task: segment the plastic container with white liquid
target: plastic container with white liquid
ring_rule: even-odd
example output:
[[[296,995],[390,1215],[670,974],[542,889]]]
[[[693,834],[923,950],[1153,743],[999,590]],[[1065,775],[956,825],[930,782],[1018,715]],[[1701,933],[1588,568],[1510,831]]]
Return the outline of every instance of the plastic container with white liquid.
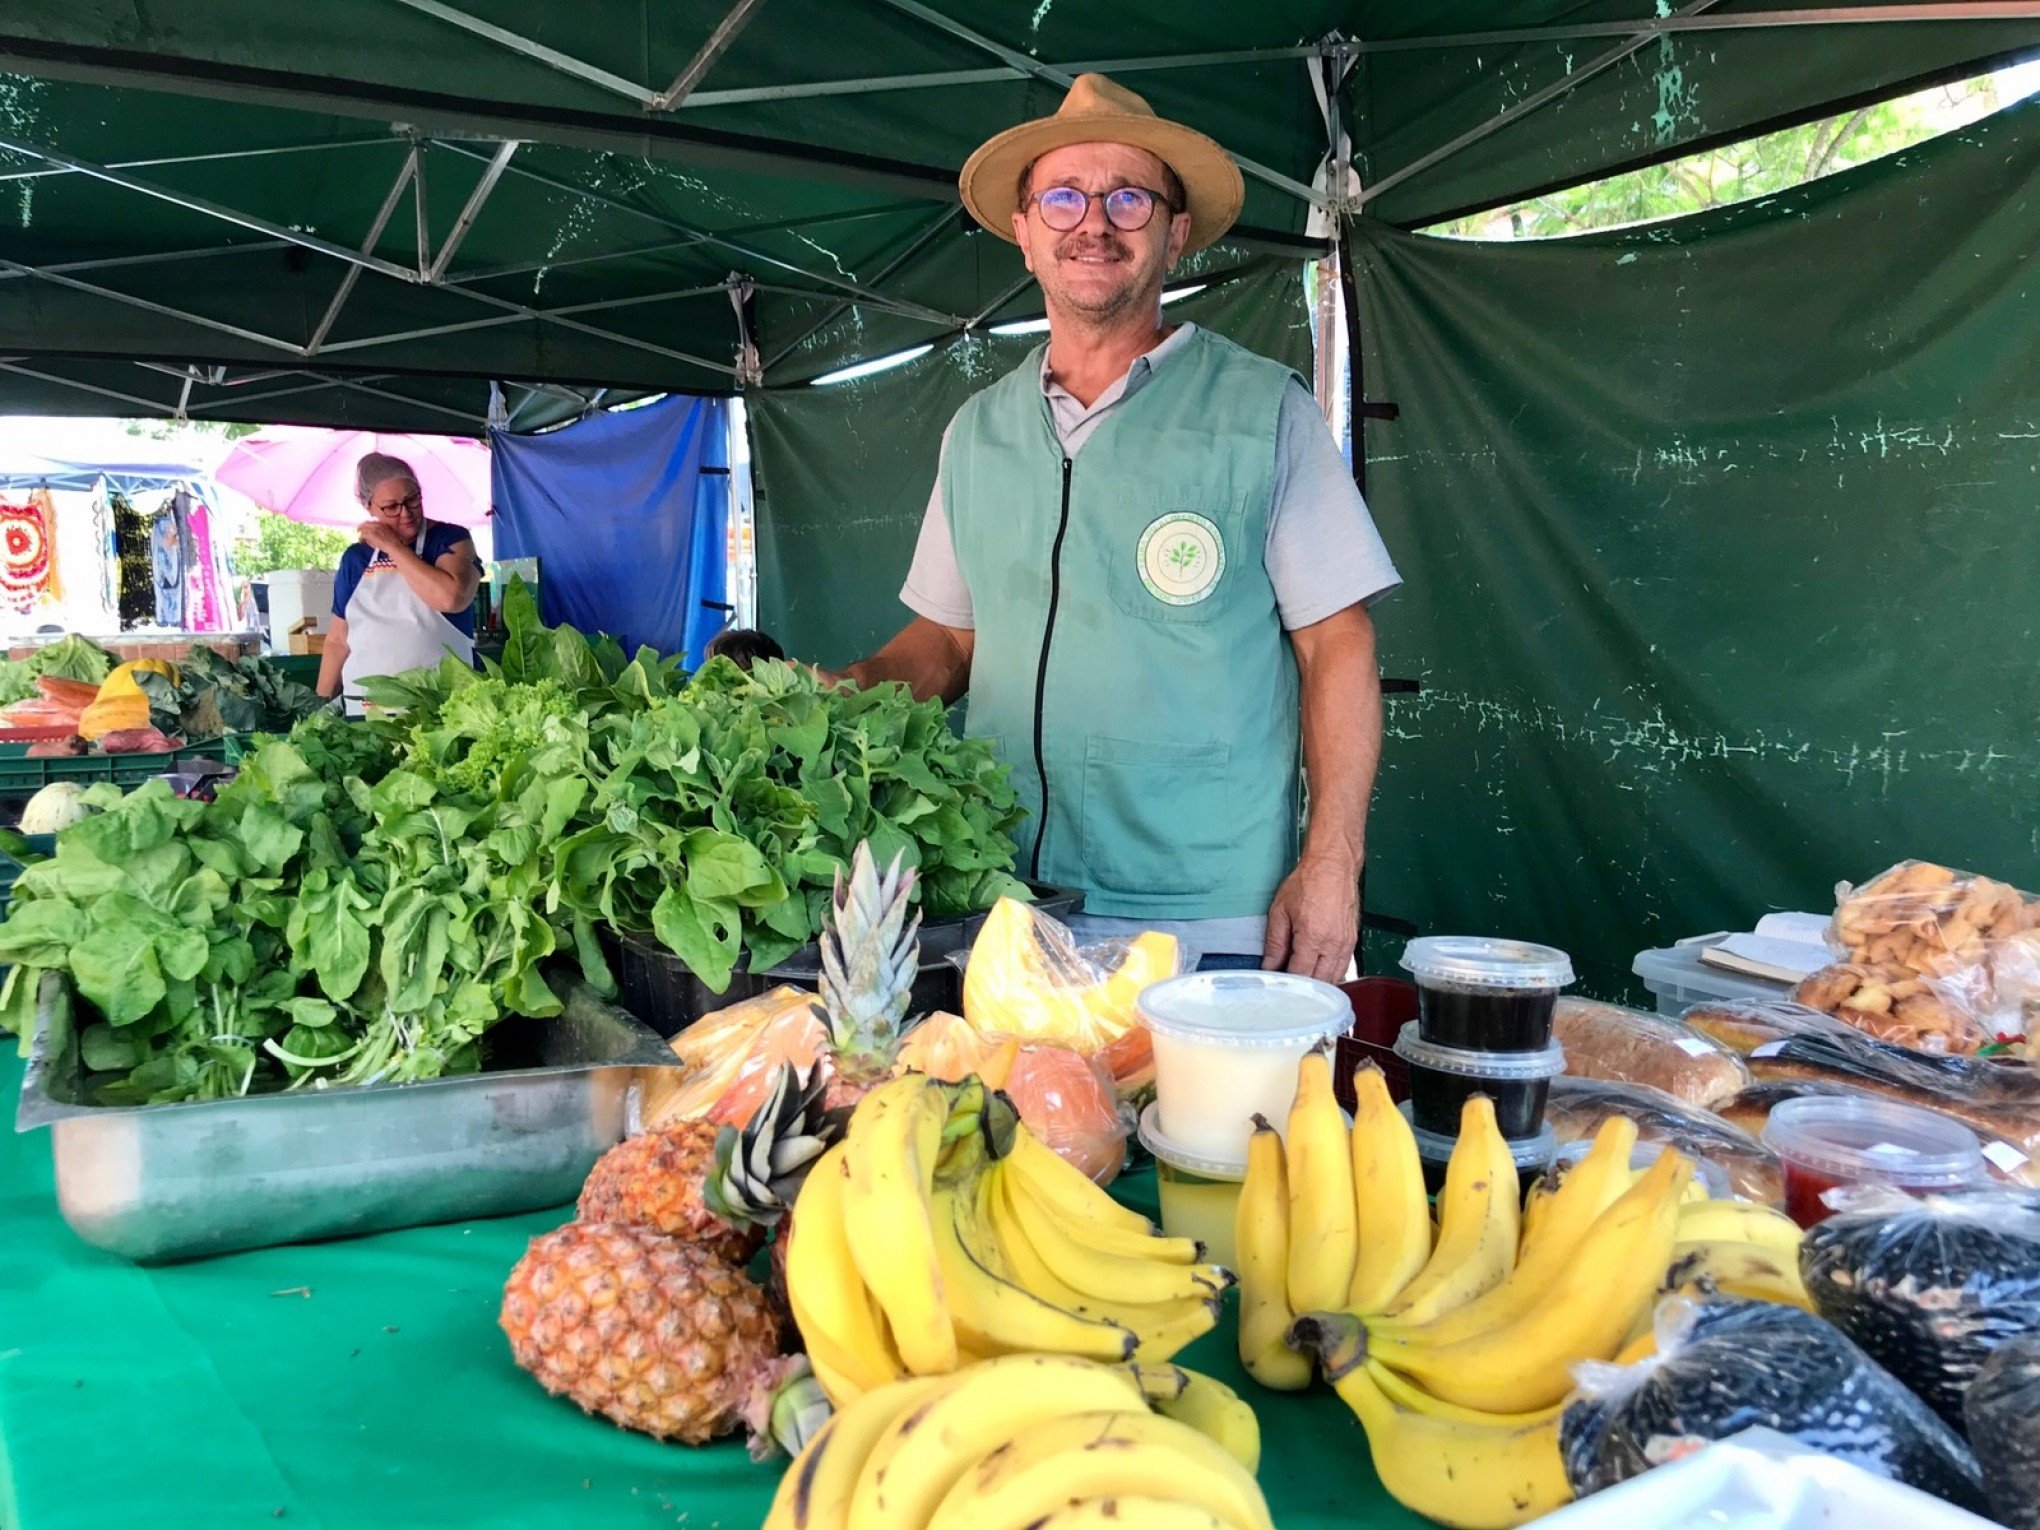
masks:
[[[1328,983],[1291,974],[1259,971],[1216,971],[1187,974],[1149,986],[1138,998],[1138,1014],[1153,1038],[1158,1130],[1186,1153],[1210,1160],[1243,1162],[1256,1113],[1279,1125],[1286,1122],[1295,1095],[1298,1065],[1313,1045],[1330,1042],[1350,1026],[1353,1008],[1343,992]]]

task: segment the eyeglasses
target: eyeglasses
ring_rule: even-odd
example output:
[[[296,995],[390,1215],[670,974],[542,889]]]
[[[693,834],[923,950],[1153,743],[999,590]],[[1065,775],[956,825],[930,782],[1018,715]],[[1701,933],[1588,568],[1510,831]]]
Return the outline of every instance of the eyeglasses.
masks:
[[[422,511],[422,497],[415,494],[400,500],[371,506],[372,512],[379,516],[390,516],[402,512],[416,513]]]
[[[1028,203],[1038,208],[1043,224],[1052,231],[1069,233],[1085,221],[1092,201],[1102,202],[1106,218],[1111,226],[1123,232],[1139,231],[1148,225],[1158,204],[1175,208],[1162,193],[1140,186],[1120,186],[1102,193],[1087,193],[1073,186],[1054,186],[1029,195]]]

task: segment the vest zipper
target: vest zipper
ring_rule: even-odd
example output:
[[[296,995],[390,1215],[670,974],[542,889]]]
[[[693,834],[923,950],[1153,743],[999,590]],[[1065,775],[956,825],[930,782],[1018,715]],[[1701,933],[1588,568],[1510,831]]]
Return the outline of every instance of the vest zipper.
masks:
[[[1033,752],[1040,789],[1040,806],[1036,836],[1030,860],[1030,880],[1039,881],[1042,845],[1047,830],[1050,794],[1044,749],[1044,701],[1045,685],[1060,592],[1060,562],[1069,519],[1072,461],[1064,454],[1061,464],[1061,496],[1059,520],[1051,551],[1051,580],[1048,606],[1038,660],[1033,725]]]

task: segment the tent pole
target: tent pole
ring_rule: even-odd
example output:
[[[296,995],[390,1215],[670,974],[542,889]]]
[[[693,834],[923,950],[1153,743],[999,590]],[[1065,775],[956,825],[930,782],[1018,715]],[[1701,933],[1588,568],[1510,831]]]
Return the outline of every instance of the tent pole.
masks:
[[[248,149],[108,162],[107,168],[122,170],[226,161],[337,149],[364,147],[386,147],[391,141],[387,135],[319,143],[297,144]],[[0,173],[0,183],[47,178],[75,173],[66,167],[52,167]]]
[[[511,165],[507,172],[602,205],[630,212],[677,233],[698,237],[702,242],[845,292],[865,301],[887,304],[894,302],[855,283],[822,274],[766,254],[744,244],[620,200],[587,190],[519,165]],[[914,315],[945,324],[961,324],[961,317],[914,306]],[[440,147],[478,159],[483,157],[459,143],[434,139]]]
[[[439,0],[396,0],[400,4],[485,39],[567,75],[637,102],[642,107],[653,109],[658,98],[645,87],[450,6]]]
[[[417,282],[419,277],[405,267],[356,252],[313,235],[188,194],[177,192],[56,150],[32,145],[11,137],[0,137],[0,148],[64,167],[79,173],[193,211],[261,233],[408,282]]]
[[[302,348],[294,342],[279,339],[132,295],[65,276],[48,269],[30,266],[0,257],[0,270],[37,278],[47,282],[200,327],[210,329],[295,356],[302,356]]]
[[[504,140],[490,160],[458,216],[452,229],[433,259],[426,277],[428,284],[438,285],[446,267],[476,220],[520,143],[516,140]]]
[[[882,0],[888,5],[997,57],[1009,66],[1034,77],[1067,89],[1075,78],[1063,69],[1045,64],[1009,48],[916,0]],[[1241,170],[1316,207],[1327,207],[1331,204],[1323,194],[1271,168],[1238,155],[1232,155]]]
[[[362,255],[372,254],[397,206],[407,185],[419,166],[417,150],[415,145],[407,155],[361,246]],[[344,272],[341,282],[303,353],[307,359],[315,355],[324,343],[361,274],[361,266],[351,265]]]
[[[694,109],[820,97],[1009,82],[1029,77],[1026,71],[1009,65],[984,68],[694,92],[684,105]],[[1288,47],[1061,62],[1051,67],[1071,75],[1092,72],[1114,75],[1238,64],[1280,62],[1317,56],[1316,44]]]
[[[1359,201],[1363,207],[1385,192],[1566,94],[1572,89],[1616,65],[1651,42],[1653,34],[1645,30],[1459,136],[1394,171],[1363,190]],[[1707,10],[1719,0],[1694,0],[1675,14],[1686,18]]]
[[[876,289],[899,271],[956,221],[958,215],[955,209],[945,209],[939,217],[928,225],[896,256],[871,279],[871,285]],[[841,303],[784,346],[769,360],[764,363],[764,370],[768,373],[809,338],[838,319],[855,304]]]
[[[763,0],[736,0],[735,4],[666,91],[655,96],[647,107],[648,111],[661,112],[673,110],[686,101],[763,4]]]
[[[487,318],[423,327],[411,330],[356,338],[325,347],[326,355],[530,321],[553,321],[580,313],[683,300],[725,291],[725,283],[714,284],[614,299],[603,299],[551,309],[508,312]]]
[[[1769,11],[1753,11],[1703,16],[1675,15],[1631,21],[1594,22],[1387,40],[1360,45],[1363,52],[1400,52],[1629,36],[1641,29],[1646,39],[1672,34],[1840,25],[1966,22],[2040,19],[2040,4],[2032,0],[1937,0],[1933,3],[1903,3]]]
[[[162,410],[163,401],[134,395],[36,370],[9,360],[0,360],[0,370],[125,403],[139,406],[152,415]]]

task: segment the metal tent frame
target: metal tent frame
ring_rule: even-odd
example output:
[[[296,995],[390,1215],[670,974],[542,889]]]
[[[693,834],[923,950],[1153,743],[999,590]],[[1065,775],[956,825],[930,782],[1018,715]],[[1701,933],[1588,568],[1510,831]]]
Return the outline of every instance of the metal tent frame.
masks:
[[[5,390],[42,408],[61,395],[189,418],[311,417],[479,429],[491,421],[541,425],[585,411],[593,399],[659,391],[732,392],[746,384],[738,356],[756,338],[766,386],[788,385],[866,355],[964,334],[1018,316],[1030,283],[1008,252],[988,246],[956,211],[954,169],[831,142],[806,141],[731,125],[745,111],[834,103],[894,103],[980,88],[1061,87],[1087,69],[1160,80],[1303,79],[1326,67],[1345,79],[1359,61],[1608,40],[1611,46],[1349,194],[1345,165],[1324,166],[1324,145],[1295,146],[1288,167],[1233,149],[1269,220],[1240,228],[1205,270],[1218,274],[1270,255],[1302,260],[1326,251],[1305,225],[1334,226],[1574,93],[1652,44],[1688,34],[2018,22],[2000,52],[2040,43],[2040,0],[1967,0],[1734,11],[1696,0],[1670,15],[1376,38],[1329,30],[1315,41],[1047,62],[924,0],[858,0],[859,24],[892,17],[930,47],[989,59],[984,65],[704,88],[742,43],[775,18],[763,0],[721,5],[663,88],[557,45],[538,25],[510,26],[481,13],[481,0],[374,0],[446,37],[480,75],[497,64],[535,71],[503,94],[305,67],[294,56],[259,64],[198,44],[142,50],[45,16],[43,26],[0,22],[0,64],[69,88],[227,101],[276,140],[97,158],[11,124],[0,135],[0,184],[27,196],[89,181],[137,218],[154,206],[180,229],[232,230],[230,237],[102,253],[38,248],[34,227],[0,240],[0,327],[11,295],[36,288],[49,320],[94,333],[67,346],[27,344],[0,332]],[[360,233],[321,232],[317,217],[285,216],[189,187],[196,176],[278,164],[357,187],[370,162],[395,162]],[[604,173],[633,163],[679,179],[751,177],[802,209],[791,216],[721,221],[677,213],[642,187],[606,188]],[[522,232],[511,223],[539,204],[601,227],[596,249],[535,248],[493,259]],[[822,237],[867,243],[862,280]],[[270,300],[265,319],[210,300],[221,295]],[[562,301],[534,300],[540,281],[580,288]],[[836,341],[846,329],[872,331],[862,355]],[[365,119],[388,125],[381,137],[349,126]],[[508,390],[492,414],[490,379]],[[442,232],[434,207],[458,208]]]

